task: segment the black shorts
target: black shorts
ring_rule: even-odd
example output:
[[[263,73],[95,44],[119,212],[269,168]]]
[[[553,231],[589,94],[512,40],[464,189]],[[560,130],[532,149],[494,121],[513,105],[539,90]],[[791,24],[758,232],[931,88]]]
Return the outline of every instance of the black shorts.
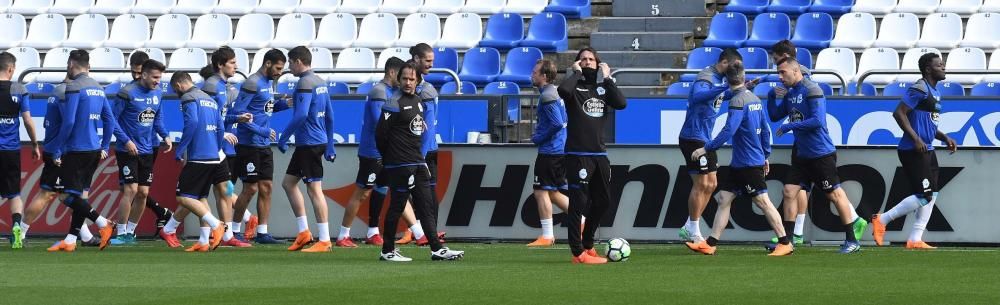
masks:
[[[64,192],[79,195],[85,191],[89,191],[94,174],[99,164],[101,155],[101,151],[74,152],[65,153],[62,157],[62,164],[59,171],[59,177],[64,188]]]
[[[679,139],[679,145],[688,170],[688,174],[706,174],[718,171],[718,159],[715,151],[709,151],[697,161],[692,161],[691,156],[694,151],[705,146],[705,142],[682,139]]]
[[[359,166],[356,179],[356,183],[359,187],[367,189],[384,186],[386,185],[385,180],[385,175],[383,175],[383,165],[381,159],[370,158],[358,156],[359,162]]]
[[[43,161],[43,165],[42,172],[39,179],[40,188],[47,191],[56,192],[62,192],[64,189],[63,182],[60,177],[60,173],[61,167],[56,166],[51,154],[47,153],[43,153],[42,159]]]
[[[898,150],[898,155],[905,173],[908,179],[907,181],[912,190],[912,194],[920,196],[932,195],[933,193],[938,191],[938,185],[939,167],[935,152],[932,150],[922,153],[915,151]]]
[[[408,192],[419,187],[429,187],[430,170],[425,166],[419,165],[414,165],[412,166],[405,166],[389,168],[385,168],[384,171],[388,185],[393,192]]]
[[[789,185],[799,185],[804,188],[809,188],[812,182],[826,192],[831,192],[839,188],[840,184],[839,176],[837,170],[837,157],[836,152],[825,156],[813,159],[809,159],[792,157],[792,165],[784,180],[784,184]]]
[[[254,183],[260,181],[265,181],[273,180],[273,154],[270,147],[256,147],[241,145],[237,145],[236,149],[237,153],[237,163],[238,175],[243,182]]]
[[[553,155],[539,154],[536,158],[534,168],[534,177],[533,188],[536,190],[551,190],[567,189],[566,171],[563,164],[564,155]]]
[[[745,168],[730,168],[726,178],[723,179],[719,189],[729,191],[739,195],[755,196],[767,193],[767,188],[764,171],[764,167],[749,167]]]
[[[0,151],[0,196],[4,199],[8,199],[16,197],[20,195],[21,165],[20,150],[11,150],[9,151]]]
[[[216,164],[197,163],[188,161],[183,168],[179,176],[176,191],[176,196],[189,198],[199,200],[208,196],[212,187],[216,184],[230,180],[229,167],[224,162]]]
[[[429,172],[429,185],[433,186],[437,185],[438,173],[438,151],[429,151],[427,154],[425,162],[426,162]]]
[[[230,173],[230,182],[235,184],[239,177],[238,175],[239,163],[235,155],[226,155],[226,159],[224,161],[228,168]]]
[[[137,184],[141,186],[151,186],[153,175],[152,173],[155,160],[155,154],[149,154],[133,156],[125,152],[116,152],[117,163],[119,170],[118,172],[120,185],[129,184]]]
[[[310,146],[296,146],[285,174],[301,178],[304,182],[309,183],[322,180],[324,172],[322,163],[326,145],[314,145]]]
[[[588,184],[591,188],[595,187],[593,182],[598,183],[607,190],[610,184],[611,174],[610,163],[607,157],[602,155],[593,156],[567,155],[564,160],[566,171],[566,178],[570,188],[579,188]],[[596,176],[601,178],[598,181],[592,178]]]

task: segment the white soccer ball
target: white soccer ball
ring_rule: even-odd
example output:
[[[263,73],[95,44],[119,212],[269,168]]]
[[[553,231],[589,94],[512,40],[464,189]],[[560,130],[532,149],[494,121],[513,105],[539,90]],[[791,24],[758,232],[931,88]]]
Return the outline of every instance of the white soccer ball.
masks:
[[[621,238],[613,238],[607,242],[607,247],[606,256],[609,261],[616,262],[623,262],[628,260],[630,256],[631,252],[630,245],[625,239]]]

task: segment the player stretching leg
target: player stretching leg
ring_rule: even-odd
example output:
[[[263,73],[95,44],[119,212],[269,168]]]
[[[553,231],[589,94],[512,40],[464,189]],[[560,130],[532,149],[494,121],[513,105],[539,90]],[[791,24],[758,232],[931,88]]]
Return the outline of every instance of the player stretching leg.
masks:
[[[535,161],[534,174],[533,193],[537,203],[542,233],[534,242],[528,244],[529,247],[542,247],[554,245],[555,240],[553,229],[552,203],[556,205],[564,212],[568,211],[568,197],[559,192],[567,190],[567,185],[563,163],[566,137],[566,125],[567,117],[565,103],[559,97],[556,86],[552,84],[556,77],[557,69],[554,63],[548,60],[539,60],[534,67],[531,76],[533,84],[539,89],[540,97],[537,117],[538,121],[531,141],[539,146],[538,153]]]

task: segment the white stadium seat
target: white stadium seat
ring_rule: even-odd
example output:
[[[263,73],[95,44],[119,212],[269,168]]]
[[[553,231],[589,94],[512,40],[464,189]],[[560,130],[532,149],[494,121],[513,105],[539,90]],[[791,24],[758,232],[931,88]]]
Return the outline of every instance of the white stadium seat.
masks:
[[[376,60],[374,53],[371,49],[365,48],[349,48],[340,52],[336,64],[336,68],[340,69],[349,68],[375,68]],[[364,73],[337,73],[329,76],[327,81],[332,82],[359,83],[364,82],[370,79],[370,74]]]
[[[966,15],[975,13],[979,11],[983,4],[983,0],[942,0],[939,7],[937,8],[936,12],[951,13],[964,14]]]
[[[5,50],[16,58],[16,65],[14,73],[12,76],[16,80],[25,69],[39,67],[41,63],[40,53],[36,49],[27,47],[18,47]]]
[[[113,48],[103,47],[89,51],[91,68],[98,69],[106,68],[115,69],[121,69],[126,68],[127,63],[123,53],[119,48]],[[101,83],[110,83],[116,81],[118,78],[119,73],[100,72],[90,73],[92,78]]]
[[[46,13],[53,4],[53,0],[15,0],[12,5],[8,8],[6,12],[11,13],[26,15],[37,15]]]
[[[94,6],[89,9],[88,13],[102,14],[109,16],[116,16],[128,13],[134,5],[136,0],[97,0]]]
[[[911,13],[893,13],[885,16],[882,20],[881,27],[877,38],[872,47],[883,47],[901,49],[907,49],[913,47],[919,39],[920,29],[920,22],[916,15]]]
[[[1000,70],[1000,53],[995,52],[990,56],[990,60],[988,64],[988,70]],[[986,74],[982,82],[1000,82],[1000,74]],[[20,65],[20,61],[18,61],[18,65]]]
[[[440,23],[440,19],[436,14],[428,13],[417,13],[408,15],[404,20],[401,29],[399,40],[396,41],[394,45],[398,47],[410,47],[420,43],[426,43],[432,46],[440,39],[441,32]]]
[[[830,42],[830,47],[842,47],[856,49],[864,49],[870,47],[874,42],[876,38],[876,22],[874,16],[869,13],[848,13],[839,18],[834,39]]]
[[[904,70],[919,70],[918,65],[918,61],[921,56],[928,53],[935,53],[941,56],[941,52],[935,48],[925,48],[920,47],[916,48],[912,48],[906,51],[903,57],[900,68]],[[921,74],[899,74],[896,79],[897,82],[906,82],[911,83],[921,78]]]
[[[274,40],[270,41],[270,47],[285,48],[293,48],[297,46],[306,45],[311,41],[315,40],[316,36],[315,22],[310,14],[294,13],[282,16],[279,21],[277,27]]]
[[[416,13],[420,9],[424,2],[424,0],[384,0],[380,9],[380,12],[404,15]]]
[[[982,5],[979,10],[979,12],[991,12],[1000,13],[1000,0],[984,0],[983,4]]]
[[[312,68],[319,69],[326,69],[333,68],[335,65],[333,58],[332,53],[329,49],[326,48],[314,47],[309,48],[312,58]]]
[[[310,46],[334,49],[342,49],[349,48],[357,37],[357,24],[355,16],[351,14],[341,13],[327,14],[321,19],[316,39],[310,43]]]
[[[834,70],[842,74],[848,82],[854,78],[856,70],[856,60],[853,51],[847,48],[828,48],[819,52],[816,58],[815,67],[816,70]],[[816,74],[811,78],[818,82],[833,84],[839,84],[839,79],[832,75]]]
[[[548,6],[548,0],[509,0],[503,10],[503,12],[508,13],[516,13],[524,15],[533,15],[538,14],[543,11],[546,6]]]
[[[462,12],[481,14],[487,15],[491,14],[495,14],[501,12],[506,5],[507,0],[474,0],[470,1],[467,1],[466,5],[462,8]]]
[[[191,40],[184,45],[187,47],[191,47],[209,49],[215,49],[227,43],[232,40],[233,34],[232,24],[228,15],[218,14],[211,14],[199,16],[195,23]]]
[[[893,10],[894,12],[907,13],[912,13],[925,15],[934,12],[940,4],[940,0],[900,0]]]
[[[249,49],[258,49],[267,46],[274,37],[274,25],[271,16],[266,14],[248,14],[240,18],[236,28],[233,40],[229,42],[229,46]]]
[[[408,48],[389,48],[382,51],[378,56],[376,63],[376,69],[384,69],[387,62],[391,57],[396,57],[404,61],[408,61],[412,58],[410,54]],[[369,81],[376,82],[381,81],[384,77],[384,73],[372,73],[370,77]]]
[[[151,60],[155,60],[165,65],[167,63],[166,58],[165,52],[161,49],[157,48],[139,48],[134,50],[125,56],[126,64],[129,64],[129,60],[134,53],[138,52],[142,52],[147,54]],[[127,83],[132,81],[132,77],[130,73],[118,73],[118,82]],[[163,81],[170,81],[168,79]]]
[[[962,19],[957,13],[935,13],[928,16],[925,20],[921,38],[916,45],[918,47],[927,47],[950,50],[957,47],[962,39]]]
[[[860,77],[866,71],[877,69],[886,69],[899,70],[900,66],[898,55],[894,49],[890,48],[869,48],[863,52],[858,63],[857,71],[853,81],[858,82]],[[896,75],[886,75],[879,74],[868,76],[863,82],[880,85],[885,85],[891,83],[896,79]]]
[[[264,48],[257,51],[254,55],[251,65],[251,72],[254,73],[262,67],[264,61],[264,57],[267,51],[271,50],[271,48]],[[288,51],[287,49],[279,48],[280,51],[287,57]],[[288,70],[288,66],[286,62],[285,70]]]
[[[378,10],[381,5],[382,0],[343,0],[337,12],[353,14],[360,15],[373,13],[378,11]]]
[[[153,28],[152,35],[149,41],[145,43],[146,47],[169,49],[173,49],[182,48],[190,39],[192,26],[190,18],[186,15],[182,14],[169,14],[158,17]]]
[[[99,14],[88,14],[77,16],[73,21],[68,38],[60,44],[65,47],[84,49],[91,49],[99,47],[108,39],[109,27],[107,17]]]
[[[171,9],[171,13],[180,14],[185,14],[195,16],[207,14],[210,14],[214,8],[218,5],[218,0],[178,0],[177,4]]]
[[[362,19],[357,40],[354,41],[353,46],[361,48],[371,48],[384,49],[392,46],[399,36],[399,25],[397,17],[393,14],[385,13],[374,13],[366,16]]]
[[[461,49],[466,49],[474,47],[478,44],[483,35],[482,30],[482,22],[480,16],[474,13],[457,13],[449,16],[446,21],[443,30],[441,38],[435,45],[435,47],[443,47]]]
[[[167,66],[168,70],[187,69],[199,69],[207,65],[208,65],[207,53],[203,49],[197,48],[181,48],[172,53],[169,59]],[[190,73],[195,83],[201,82],[202,78],[196,73]],[[163,78],[169,79],[167,75],[164,75]]]
[[[42,64],[42,67],[49,68],[58,68],[65,69],[67,66],[67,62],[70,52],[76,49],[70,48],[54,48],[47,52]],[[58,83],[62,82],[66,77],[66,72],[44,72],[36,75],[31,81],[36,82]]]
[[[109,38],[104,44],[104,46],[125,49],[133,49],[142,47],[149,38],[150,34],[150,26],[149,21],[146,15],[136,14],[119,15],[113,22]]]
[[[253,73],[253,71],[250,66],[249,56],[248,52],[244,49],[240,48],[232,48],[236,56],[237,67],[237,71],[242,72],[248,76]],[[233,78],[242,78],[237,75]]]
[[[66,19],[63,15],[55,14],[44,14],[35,16],[32,20],[28,28],[27,38],[18,45],[22,46],[35,48],[41,50],[54,48],[60,45],[67,35],[67,26]]]
[[[0,33],[0,49],[12,48],[20,44],[21,41],[25,40],[27,33],[27,24],[24,16],[17,14],[3,14],[0,18],[0,29],[4,29]]]
[[[294,12],[301,13],[319,15],[324,15],[336,12],[339,7],[341,3],[341,0],[302,0],[299,5]]]
[[[175,4],[175,0],[137,0],[135,4],[130,11],[130,13],[134,14],[151,15],[155,16],[169,13],[172,8]]]
[[[466,4],[466,0],[425,0],[424,4],[418,12],[439,14],[440,15],[448,15],[456,13],[462,10]]]
[[[861,12],[882,15],[892,12],[897,4],[897,0],[864,0],[862,1],[857,1],[852,8],[852,12]]]
[[[958,48],[951,51],[948,55],[946,62],[946,71],[958,69],[987,69],[987,61],[985,52],[981,49],[977,48]],[[946,76],[948,81],[961,83],[967,85],[979,83],[984,77],[983,75],[973,75],[965,74],[963,75],[954,74]]]
[[[240,16],[251,13],[258,4],[258,0],[220,0],[217,6],[213,9],[213,13],[220,14],[225,14],[233,16]],[[264,0],[269,1],[271,0]]]
[[[13,0],[0,0],[0,13],[6,12],[8,8],[12,5]]]
[[[978,13],[973,15],[968,19],[966,27],[965,37],[960,44],[961,47],[970,47],[988,49],[995,49],[1000,47],[1000,15],[993,13]]]
[[[292,13],[299,5],[299,0],[265,0],[260,2],[254,10],[255,13],[261,13],[277,15],[282,15]]]
[[[78,15],[87,13],[90,7],[94,6],[95,0],[56,0],[53,5],[53,6],[48,9],[47,13],[53,13],[67,15]]]

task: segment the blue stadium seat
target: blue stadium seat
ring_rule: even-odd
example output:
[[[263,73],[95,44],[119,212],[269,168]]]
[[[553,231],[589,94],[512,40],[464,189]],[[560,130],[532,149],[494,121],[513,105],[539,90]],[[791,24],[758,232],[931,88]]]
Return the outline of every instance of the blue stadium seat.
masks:
[[[366,82],[359,84],[355,91],[355,94],[363,95],[367,95],[370,90],[371,90],[375,83],[376,82]]]
[[[903,96],[905,93],[913,83],[909,82],[893,82],[885,87],[883,90],[882,96]]]
[[[666,91],[666,95],[675,95],[686,96],[690,94],[692,82],[675,82],[667,87]]]
[[[589,0],[552,0],[544,10],[544,12],[554,12],[561,13],[567,17],[565,18],[576,19],[585,19],[591,17],[591,5]]]
[[[566,17],[559,13],[543,13],[533,17],[530,22],[527,35],[519,45],[527,47],[536,47],[547,52],[562,52],[568,50],[568,31]]]
[[[757,15],[754,19],[752,32],[749,38],[743,46],[754,47],[758,47],[770,49],[774,44],[782,40],[791,38],[791,22],[789,16],[783,13],[768,13]]]
[[[104,88],[105,95],[109,97],[116,95],[119,91],[127,85],[127,83],[121,82],[113,82],[113,83],[106,85]],[[41,86],[37,86],[40,85],[44,85],[40,83],[37,83],[38,85],[32,84],[27,84],[26,88],[28,92],[34,94],[33,89],[29,88],[34,86],[36,91]],[[50,86],[55,87],[51,84],[47,84]]]
[[[877,95],[875,86],[865,82],[862,86],[862,95],[867,96],[873,96]],[[857,82],[850,82],[846,90],[848,95],[857,95]]]
[[[292,95],[295,93],[295,89],[296,83],[294,82],[281,82],[277,84],[276,92],[279,94]]]
[[[731,0],[725,7],[725,12],[737,12],[749,15],[754,15],[759,14],[764,12],[769,4],[769,0]]]
[[[517,46],[524,38],[524,23],[523,18],[520,14],[512,13],[492,14],[487,22],[485,33],[483,38],[479,43],[479,47],[491,47],[503,50],[511,49]]]
[[[960,83],[954,82],[940,82],[936,84],[936,88],[942,96],[965,96],[965,92],[964,88]]]
[[[686,69],[702,69],[716,63],[723,50],[719,48],[711,47],[694,48],[688,55]],[[697,74],[682,74],[679,81],[686,82],[692,82],[696,78]]]
[[[435,56],[434,59],[433,67],[450,69],[454,71],[458,72],[458,54],[456,50],[452,48],[435,48],[434,51]],[[425,80],[435,85],[440,85],[450,81],[454,81],[453,77],[445,73],[430,73],[424,77]]]
[[[463,80],[472,82],[478,85],[483,85],[495,81],[498,76],[501,72],[500,54],[496,49],[490,48],[474,48],[466,51],[459,76]]]
[[[852,8],[855,1],[853,0],[815,0],[809,8],[809,12],[821,12],[830,14],[831,16],[838,17],[851,11]]]
[[[497,80],[502,81],[508,81],[517,83],[518,85],[530,87],[532,85],[531,78],[531,74],[534,67],[538,61],[544,57],[540,49],[530,47],[523,47],[513,49],[508,52],[502,73],[498,76]]]
[[[762,48],[752,47],[742,48],[738,49],[738,51],[742,56],[744,67],[747,69],[766,69],[770,68],[770,62],[768,54],[766,50]],[[747,73],[746,78],[748,80],[752,80],[763,75]]]
[[[46,83],[39,82],[35,83],[29,83],[25,85],[25,87],[29,94],[50,94],[54,92],[55,84],[51,83]]]
[[[988,82],[979,83],[972,87],[971,91],[970,96],[975,96],[979,97],[986,96],[991,96],[993,97],[1000,96],[1000,83]]]
[[[806,48],[812,50],[820,50],[829,47],[834,35],[834,26],[832,17],[826,13],[810,13],[801,15],[797,18],[796,25],[792,41],[796,46]]]
[[[773,12],[784,13],[792,15],[798,15],[806,12],[811,5],[813,0],[772,0],[770,4],[767,8],[767,12]]]
[[[329,94],[332,95],[343,95],[350,94],[350,90],[349,86],[345,83],[339,82],[329,82],[328,85]]]
[[[748,35],[748,29],[747,18],[744,14],[735,12],[728,12],[715,15],[709,27],[709,33],[703,44],[706,47],[731,48],[736,48],[741,47],[746,40]]]
[[[807,67],[811,69],[814,67],[813,58],[811,53],[809,49],[798,47],[796,50],[796,57],[800,64]]]
[[[160,86],[162,94],[166,95],[171,94],[175,94],[173,88],[169,85],[169,81],[160,81]]]
[[[492,82],[486,85],[484,88],[483,94],[508,95],[520,95],[520,87],[516,83],[503,81],[498,81],[496,82]]]
[[[440,89],[439,94],[456,94],[458,89],[456,83],[453,81],[444,84]],[[467,81],[463,81],[461,90],[462,94],[477,94],[477,88],[475,84]]]
[[[829,96],[833,95],[833,89],[829,84],[823,83],[817,83],[819,86],[823,91],[825,96]]]
[[[767,97],[772,88],[777,87],[783,87],[782,83],[776,82],[764,82],[760,83],[753,88],[753,92],[756,96],[761,97]]]

